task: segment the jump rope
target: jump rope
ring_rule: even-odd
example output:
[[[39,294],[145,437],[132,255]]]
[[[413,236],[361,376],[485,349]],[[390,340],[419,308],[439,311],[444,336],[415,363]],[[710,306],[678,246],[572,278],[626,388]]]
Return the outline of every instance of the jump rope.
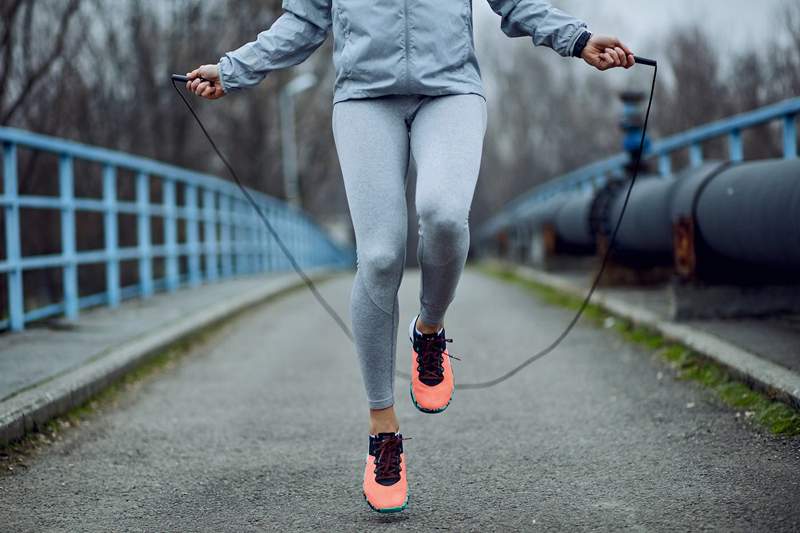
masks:
[[[638,176],[643,153],[656,82],[658,66],[655,60],[634,56],[635,63],[653,67],[653,73],[649,97],[638,151],[635,156],[633,172],[622,207],[610,238],[608,246],[603,255],[600,267],[587,294],[578,310],[561,334],[545,348],[529,357],[521,363],[496,378],[487,381],[454,385],[456,389],[463,390],[487,389],[506,381],[534,362],[554,351],[569,334],[582,316],[598,286],[615,243],[633,188]],[[318,302],[336,323],[350,341],[354,343],[354,336],[345,321],[321,294],[312,279],[306,274],[267,217],[242,183],[235,170],[211,136],[197,114],[194,108],[176,84],[189,82],[188,76],[173,74],[171,80],[174,88],[199,126],[208,141],[234,180],[290,263],[293,269],[302,280]],[[408,379],[412,377],[404,372],[396,371],[396,375]],[[202,80],[213,84],[210,80]]]

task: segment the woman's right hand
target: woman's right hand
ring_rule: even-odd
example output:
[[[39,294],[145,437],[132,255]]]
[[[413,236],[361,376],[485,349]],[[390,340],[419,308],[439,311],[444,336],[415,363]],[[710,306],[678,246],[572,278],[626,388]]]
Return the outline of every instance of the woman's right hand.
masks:
[[[221,83],[218,65],[203,65],[186,74],[189,79],[186,85],[187,90],[199,96],[212,100],[218,99],[226,95]]]

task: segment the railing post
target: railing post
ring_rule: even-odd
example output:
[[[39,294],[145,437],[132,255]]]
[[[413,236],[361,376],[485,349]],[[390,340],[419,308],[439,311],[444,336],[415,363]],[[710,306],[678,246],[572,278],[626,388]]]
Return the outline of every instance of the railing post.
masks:
[[[253,246],[251,253],[251,262],[253,266],[252,269],[253,273],[259,273],[261,270],[260,245],[261,236],[259,224],[258,216],[254,211],[253,216],[253,227],[252,225],[253,236],[252,240]]]
[[[591,177],[590,181],[589,182],[589,186],[593,192],[595,192],[599,190],[602,186],[601,187],[601,182],[603,178],[602,174],[599,175]]]
[[[286,247],[290,249],[290,243],[289,236],[285,222],[285,206],[283,205],[277,207],[275,211],[274,224],[277,233]],[[286,263],[287,259],[283,251],[279,250],[275,257],[276,261],[276,270],[283,271],[286,267]]]
[[[302,257],[300,226],[300,221],[294,209],[291,213],[290,224],[291,222],[291,233],[293,237],[293,254],[298,257],[298,261],[302,264]]]
[[[262,272],[269,272],[269,236],[268,231],[262,223],[261,228],[261,241],[260,245],[261,255],[261,268]],[[266,202],[262,207],[262,212],[266,212],[267,207]]]
[[[204,213],[204,232],[205,254],[205,264],[206,280],[213,281],[218,278],[217,251],[216,200],[217,195],[211,188],[204,191],[203,207]]]
[[[266,258],[265,254],[266,244],[266,235],[265,233],[266,229],[260,219],[260,217],[256,212],[257,236],[257,248],[256,252],[257,264],[257,271],[260,273],[266,271]],[[265,207],[263,202],[259,201],[259,208],[262,213]]]
[[[274,258],[276,246],[273,244],[274,240],[271,233],[265,227],[265,246],[264,244],[266,262],[265,269],[269,273],[275,271]],[[272,208],[270,203],[265,203],[263,210],[266,217],[271,221],[273,220],[271,213]]]
[[[251,273],[255,273],[259,272],[259,226],[260,222],[257,214],[254,209],[251,208],[250,225],[251,223],[250,234],[250,251],[249,253],[250,257]]]
[[[226,278],[233,276],[232,245],[232,201],[230,195],[224,193],[220,196],[221,248],[221,258],[222,276]]]
[[[291,249],[294,256],[299,256],[298,243],[298,225],[296,216],[293,210],[287,212],[288,217],[289,231],[291,243]],[[298,257],[298,262],[302,259]]]
[[[24,311],[23,280],[21,264],[21,252],[18,195],[17,155],[16,144],[5,142],[3,148],[4,195],[6,200],[4,212],[5,216],[6,258],[10,268],[7,273],[7,280],[9,312],[9,328],[13,331],[20,331],[24,329]]]
[[[243,261],[245,273],[249,274],[252,273],[252,221],[252,212],[249,205],[242,203],[242,221],[243,235],[244,239],[242,248],[243,252],[244,261]]]
[[[188,264],[189,286],[194,287],[199,286],[201,279],[200,267],[199,246],[198,203],[197,187],[192,184],[187,184],[185,189],[187,238],[188,256]]]
[[[798,154],[797,149],[797,140],[796,115],[786,115],[783,120],[783,150],[785,159],[791,159],[796,158]]]
[[[108,304],[111,308],[119,306],[121,300],[118,252],[118,223],[116,207],[117,203],[116,190],[116,169],[111,165],[105,165],[103,169],[104,228],[106,256],[106,284]]]
[[[61,205],[61,225],[63,273],[63,286],[65,313],[66,318],[73,320],[78,317],[79,309],[78,279],[77,274],[76,243],[73,161],[71,156],[61,155],[59,159],[59,186]]]
[[[690,165],[693,167],[697,167],[701,165],[703,161],[703,155],[702,146],[698,143],[690,144],[689,151]]]
[[[234,198],[231,198],[230,203],[230,225],[231,247],[232,275],[237,276],[240,272],[240,263],[238,255],[239,245],[238,212],[237,214],[238,201]]]
[[[244,241],[243,245],[244,259],[244,264],[245,272],[249,274],[253,273],[253,231],[254,227],[252,221],[252,212],[249,207],[243,204],[242,208],[247,210],[243,212],[243,229]]]
[[[286,235],[286,246],[289,250],[290,253],[294,254],[294,232],[292,226],[292,220],[290,216],[289,207],[284,205],[281,214],[281,218],[283,221],[283,230]],[[283,256],[283,266],[287,271],[289,268],[289,259]]]
[[[735,128],[728,136],[729,146],[729,157],[732,162],[739,162],[743,161],[743,146],[742,142],[741,131]]]
[[[302,246],[303,254],[308,265],[314,265],[315,258],[314,249],[311,244],[309,232],[308,222],[304,219],[301,225]]]
[[[138,247],[139,258],[138,262],[139,268],[139,283],[141,296],[145,298],[151,296],[154,291],[152,275],[151,240],[150,229],[149,188],[149,177],[146,173],[139,172],[136,177],[137,219]]]
[[[658,164],[659,172],[662,177],[666,177],[670,175],[672,171],[671,166],[671,158],[669,153],[666,153],[659,156],[658,160]]]
[[[235,275],[242,275],[245,271],[245,252],[244,225],[242,212],[242,204],[237,198],[232,204],[237,207],[232,211],[233,221],[233,232],[235,256]]]
[[[304,231],[306,247],[306,252],[308,257],[310,261],[317,261],[317,257],[319,250],[315,245],[315,241],[314,236],[312,232],[313,229],[310,222],[306,221],[304,225]]]
[[[242,201],[242,224],[243,244],[242,248],[244,273],[248,274],[252,273],[252,264],[251,260],[252,256],[252,212],[249,206]]]
[[[172,292],[178,289],[179,283],[179,269],[177,243],[176,195],[176,184],[175,180],[165,176],[163,183],[164,225],[164,238],[166,253],[165,257],[166,285],[167,290]]]
[[[302,265],[306,267],[303,244],[303,220],[298,216],[296,212],[292,212],[292,216],[293,229],[295,248],[295,255],[298,261]]]

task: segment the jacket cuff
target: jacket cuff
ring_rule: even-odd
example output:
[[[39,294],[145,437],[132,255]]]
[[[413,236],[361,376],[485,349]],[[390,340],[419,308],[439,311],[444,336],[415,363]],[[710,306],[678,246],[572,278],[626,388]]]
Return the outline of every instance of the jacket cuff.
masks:
[[[586,46],[592,35],[590,31],[584,30],[578,37],[573,44],[571,56],[575,57],[581,57],[583,51]]]
[[[570,39],[568,47],[565,55],[568,57],[574,56],[575,50],[576,45],[578,41],[584,34],[584,33],[588,33],[587,26],[585,23],[581,23],[580,25],[576,27],[573,34]]]
[[[240,90],[240,87],[236,86],[234,80],[234,68],[230,58],[226,56],[221,57],[218,63],[218,69],[220,78],[220,82],[225,93],[228,94]]]

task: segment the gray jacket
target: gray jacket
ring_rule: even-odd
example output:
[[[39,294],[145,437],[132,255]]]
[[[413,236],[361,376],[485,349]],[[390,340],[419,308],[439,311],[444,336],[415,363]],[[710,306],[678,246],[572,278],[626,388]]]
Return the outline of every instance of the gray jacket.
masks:
[[[333,58],[336,74],[334,101],[399,94],[437,95],[475,93],[484,95],[474,48],[472,20],[472,0],[283,0],[284,13],[254,41],[224,55],[219,62],[222,85],[227,92],[256,85],[271,71],[299,64],[312,54],[325,40],[329,31],[333,28],[334,46]],[[570,56],[576,41],[586,28],[586,24],[553,7],[545,0],[488,0],[491,7],[501,18],[501,28],[510,37],[531,36],[535,45],[547,45],[563,56]]]

